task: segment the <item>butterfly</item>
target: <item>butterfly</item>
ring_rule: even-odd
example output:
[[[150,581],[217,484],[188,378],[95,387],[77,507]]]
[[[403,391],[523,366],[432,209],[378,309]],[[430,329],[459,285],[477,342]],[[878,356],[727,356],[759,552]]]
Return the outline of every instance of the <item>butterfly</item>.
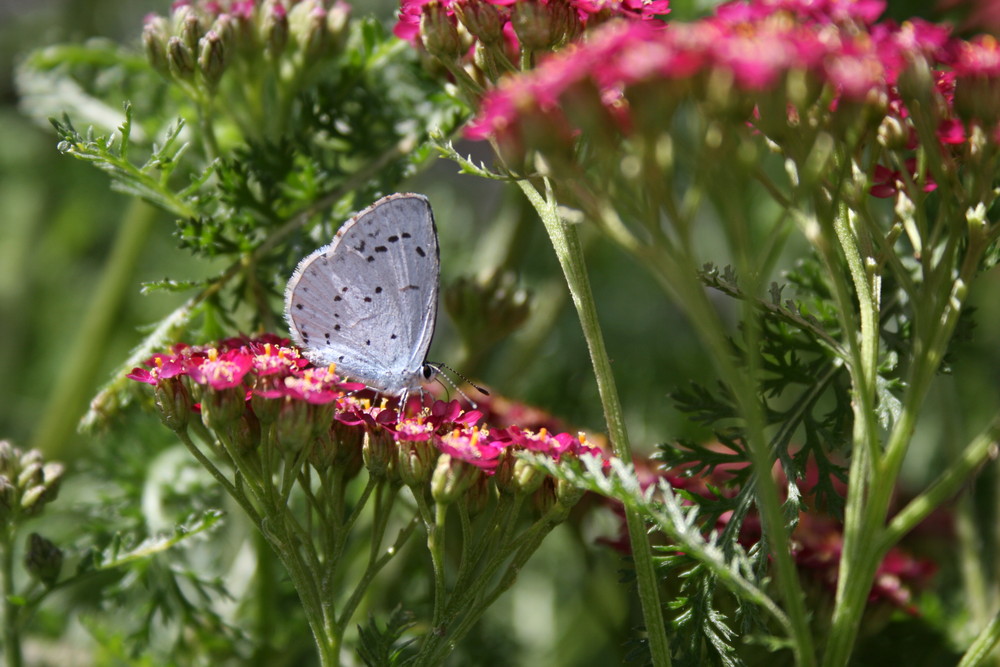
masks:
[[[437,232],[430,204],[424,195],[399,192],[382,198],[343,224],[329,245],[323,246],[301,260],[288,283],[285,295],[285,313],[293,341],[301,348],[305,357],[318,366],[335,365],[338,374],[363,383],[382,394],[400,397],[400,406],[405,405],[408,394],[436,376],[439,368],[425,360],[435,330],[440,268]]]

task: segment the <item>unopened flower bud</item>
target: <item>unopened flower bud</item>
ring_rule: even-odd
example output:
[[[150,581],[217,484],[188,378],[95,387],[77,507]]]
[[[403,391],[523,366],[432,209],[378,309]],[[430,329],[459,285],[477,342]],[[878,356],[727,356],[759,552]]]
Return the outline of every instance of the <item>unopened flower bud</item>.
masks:
[[[900,118],[890,115],[886,115],[882,120],[879,126],[877,136],[879,144],[890,150],[905,150],[909,141],[909,132],[906,126]]]
[[[176,376],[160,379],[154,387],[154,393],[157,407],[162,421],[167,427],[176,432],[183,430],[189,422],[194,404],[189,391],[181,376]]]
[[[25,461],[21,470],[17,478],[17,487],[23,489],[42,484],[44,480],[43,473],[43,464],[40,458],[37,460]]]
[[[0,523],[5,522],[10,515],[17,501],[17,489],[5,475],[0,475]]]
[[[398,446],[398,469],[401,481],[408,486],[412,488],[423,486],[430,478],[435,468],[438,452],[431,441],[399,441]]]
[[[224,52],[231,52],[235,47],[238,27],[235,18],[228,14],[220,14],[215,20],[211,27],[211,31],[216,33],[221,41]]]
[[[925,109],[931,109],[931,94],[935,87],[934,78],[927,60],[922,57],[913,57],[900,74],[897,86],[900,94],[909,105],[914,101]]]
[[[460,498],[475,481],[480,472],[475,467],[446,454],[440,454],[431,481],[432,496],[437,503],[449,504]]]
[[[338,0],[327,12],[326,22],[331,52],[338,52],[342,49],[346,39],[349,20],[351,12],[351,7],[345,2]]]
[[[143,29],[142,40],[147,59],[152,67],[163,76],[169,76],[170,72],[166,47],[168,28],[167,20],[160,16],[154,16],[146,22]]]
[[[558,505],[563,511],[559,520],[563,520],[568,516],[570,511],[577,503],[584,494],[584,489],[578,487],[564,480],[557,480],[555,487],[555,496]]]
[[[362,450],[364,464],[372,477],[378,479],[394,476],[396,459],[396,443],[391,437],[383,433],[372,433],[366,433]]]
[[[0,474],[2,474],[9,470],[10,465],[19,455],[16,450],[8,440],[0,440]]]
[[[532,503],[534,508],[538,515],[542,516],[548,513],[551,508],[555,506],[556,502],[555,482],[551,477],[545,476],[542,482],[532,496]]]
[[[492,46],[503,42],[502,21],[499,11],[495,6],[484,0],[461,0],[452,5],[456,15],[472,35],[484,45]]]
[[[224,432],[238,421],[246,409],[245,390],[241,387],[235,387],[220,389],[216,389],[204,386],[202,394],[201,407],[202,420],[206,427],[217,432]]]
[[[349,426],[333,419],[330,426],[316,437],[316,442],[309,454],[309,461],[314,468],[321,471],[331,468],[336,468],[341,471],[345,479],[352,479],[360,470],[363,465],[362,449],[364,442],[364,430],[356,426]]]
[[[167,45],[167,60],[170,73],[178,78],[185,79],[190,79],[193,75],[195,70],[193,54],[180,37],[174,36],[169,38]]]
[[[55,584],[59,577],[63,562],[63,552],[52,542],[36,533],[29,534],[27,549],[24,558],[24,566],[30,574],[47,586]]]
[[[268,54],[273,58],[278,57],[286,48],[289,38],[289,26],[287,14],[284,5],[279,2],[273,0],[261,6],[261,12],[263,16],[262,31],[263,40]]]
[[[261,441],[260,424],[255,415],[250,411],[245,411],[241,418],[230,425],[225,432],[229,442],[233,444],[239,452],[244,453],[256,450],[259,446]]]
[[[201,39],[198,65],[204,80],[210,91],[215,91],[226,66],[224,47],[223,41],[215,31],[210,31]]]
[[[498,487],[504,492],[515,494],[531,494],[535,493],[547,477],[544,471],[515,455],[513,450],[507,450],[502,455],[494,477]]]
[[[319,0],[302,0],[293,6],[288,14],[289,29],[292,38],[300,49],[309,56],[315,57],[321,55],[325,48],[328,36],[326,26],[326,11],[322,4]]]
[[[45,498],[47,491],[46,487],[41,485],[38,485],[29,487],[21,493],[20,510],[27,515],[31,516],[39,513],[46,503]]]
[[[530,0],[526,2],[519,2],[513,7],[512,22],[516,34],[522,45],[530,50],[541,51],[552,50],[560,46],[577,35],[579,31],[579,22],[574,9],[564,0],[551,0],[544,5],[537,0]]]
[[[464,51],[461,38],[458,32],[454,16],[449,16],[445,8],[440,2],[434,1],[424,6],[420,23],[420,31],[422,42],[427,52],[445,61],[456,60],[461,57]]]
[[[288,452],[297,452],[312,440],[314,425],[313,415],[309,404],[303,401],[290,399],[286,397],[283,402],[278,418],[275,424],[275,437],[278,444],[282,449]]]
[[[520,492],[528,494],[534,493],[542,484],[546,477],[546,473],[542,470],[528,462],[522,459],[518,459],[514,462],[513,471],[513,480],[515,485],[519,488]]]
[[[57,497],[65,470],[65,468],[61,463],[55,462],[47,462],[43,468],[43,472],[44,486],[48,489],[47,502],[50,502]]]
[[[245,57],[254,55],[258,53],[260,46],[260,41],[254,19],[254,10],[242,11],[231,14],[235,46],[237,51]]]
[[[188,50],[192,53],[197,53],[199,49],[199,43],[204,34],[204,28],[198,15],[193,9],[184,15],[183,20],[180,24],[180,36]]]

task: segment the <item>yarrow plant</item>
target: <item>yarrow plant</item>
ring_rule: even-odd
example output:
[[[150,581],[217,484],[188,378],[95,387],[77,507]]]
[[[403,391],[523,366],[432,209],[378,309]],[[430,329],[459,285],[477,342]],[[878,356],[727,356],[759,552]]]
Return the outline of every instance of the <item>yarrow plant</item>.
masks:
[[[734,501],[694,502],[706,515],[693,523],[708,532],[720,508],[735,512],[718,541],[719,557],[700,549],[701,536],[659,524],[702,569],[703,592],[720,586],[770,612],[799,663],[847,664],[876,574],[897,541],[971,473],[965,457],[911,504],[890,518],[890,502],[924,402],[960,327],[970,287],[996,260],[1000,226],[994,221],[998,146],[997,42],[991,35],[959,39],[947,27],[921,21],[881,22],[884,2],[760,1],[721,4],[712,16],[690,23],[626,20],[604,22],[569,43],[551,41],[552,55],[483,87],[478,84],[483,56],[464,66],[477,85],[453,78],[478,113],[466,135],[492,143],[500,170],[490,174],[443,145],[442,150],[472,174],[516,180],[541,217],[557,252],[590,346],[614,452],[628,462],[631,453],[573,219],[587,222],[636,258],[688,315],[714,360],[723,391],[680,398],[683,405],[714,429],[723,424],[735,458],[751,464]],[[836,513],[843,502],[844,538],[829,630],[810,622],[792,555],[803,474],[812,464],[827,478],[847,478],[846,500],[827,493]],[[700,662],[706,651],[725,661],[733,659],[732,630],[707,613],[697,639],[671,647],[662,625],[641,525],[653,510],[637,499],[625,504],[637,512],[629,526],[654,664],[668,664],[672,652]],[[772,271],[793,229],[810,245],[805,272],[789,274],[803,298],[786,300],[777,284],[764,294]],[[732,266],[723,271],[706,264],[699,228],[705,208],[717,216]],[[750,507],[758,508],[763,533],[748,573],[729,559]],[[742,302],[742,327],[734,338],[703,288],[707,285]],[[675,600],[677,629],[710,606],[711,594]],[[574,472],[566,477],[622,499],[631,488],[624,470],[617,485]],[[663,446],[662,459],[713,468],[703,449]],[[431,54],[441,28],[433,8],[422,9],[421,42]],[[964,456],[981,461],[995,435],[995,424],[968,445]],[[779,461],[791,490],[783,503],[769,469]],[[558,3],[523,3],[557,18]],[[813,414],[829,399],[850,410]],[[478,49],[500,51],[469,28]],[[771,200],[773,211],[759,215],[756,197]],[[774,592],[748,591],[773,576]],[[984,629],[983,642],[996,642],[992,624]],[[814,638],[829,633],[822,647]]]
[[[112,489],[79,514],[88,536],[70,544],[43,530],[21,539],[68,475],[36,453],[0,443],[0,492],[4,646],[8,665],[22,665],[22,639],[51,592],[87,584],[125,609],[122,630],[94,609],[87,626],[106,654],[152,661],[305,661],[307,625],[319,664],[428,665],[520,657],[495,605],[560,524],[593,538],[591,520],[612,523],[593,540],[627,556],[621,596],[637,595],[640,619],[619,617],[606,589],[597,605],[585,596],[603,562],[587,555],[588,581],[569,584],[609,634],[618,626],[630,656],[658,665],[771,663],[847,665],[901,615],[921,624],[922,649],[963,650],[962,665],[979,664],[1000,641],[1000,624],[990,617],[1000,590],[989,550],[975,550],[975,526],[992,549],[1000,534],[970,503],[947,506],[986,464],[1000,434],[1000,413],[932,453],[944,468],[920,489],[900,489],[904,463],[926,429],[943,374],[955,372],[974,323],[969,300],[1000,256],[996,176],[1000,142],[1000,48],[993,35],[957,35],[943,22],[886,20],[883,0],[759,0],[725,3],[703,18],[682,21],[666,0],[405,0],[392,28],[334,0],[181,0],[142,20],[129,47],[103,42],[43,49],[26,57],[17,74],[26,111],[52,118],[62,153],[102,168],[116,189],[147,204],[130,208],[60,395],[81,397],[116,321],[116,304],[160,210],[173,220],[177,246],[206,263],[196,279],[148,282],[143,292],[187,292],[186,301],[153,325],[91,402],[84,421],[96,444],[124,433],[105,465]],[[331,239],[340,223],[430,165],[435,151],[474,175],[518,190],[541,220],[560,268],[569,295],[590,355],[606,436],[578,431],[542,411],[492,393],[474,406],[438,398],[430,387],[401,405],[328,367],[315,367],[284,337],[279,312],[284,286],[300,256]],[[463,349],[458,371],[476,378],[502,341],[525,323],[532,366],[572,405],[587,383],[557,383],[539,346],[560,319],[512,278],[510,257],[530,255],[524,232],[482,234],[497,265],[457,252],[442,208],[443,303]],[[644,272],[653,290],[684,313],[712,366],[690,384],[654,366],[665,356],[690,354],[631,310],[633,347],[649,356],[643,370],[608,352],[591,281],[626,304],[641,278],[594,274],[585,249],[594,238],[610,241]],[[642,370],[645,395],[668,397],[688,429],[633,448],[619,389]],[[959,570],[956,556],[920,550],[919,533],[958,541],[965,589],[942,594],[936,572]],[[42,452],[64,441],[78,415],[59,403],[37,437]],[[493,165],[476,164],[451,145],[461,138],[493,152]],[[591,648],[575,624],[551,633]],[[449,258],[470,274],[449,280]]]
[[[313,368],[286,339],[267,337],[227,339],[212,347],[176,345],[172,353],[155,354],[128,377],[153,386],[159,415],[245,511],[284,563],[302,602],[324,664],[336,664],[345,632],[377,575],[407,543],[419,523],[424,525],[433,568],[433,613],[413,658],[418,664],[436,664],[514,580],[516,573],[553,527],[565,520],[582,492],[564,483],[557,484],[516,455],[523,450],[556,460],[603,454],[582,436],[481,425],[482,412],[462,409],[457,401],[435,401],[430,407],[406,412],[360,395],[365,385],[342,380],[331,368]],[[450,513],[462,518],[458,564],[449,561],[445,538]],[[365,569],[355,582],[349,577],[356,563],[346,557],[359,541],[368,541]],[[357,519],[369,502],[374,502],[372,525],[360,532]],[[348,490],[364,470],[358,495]],[[301,507],[290,500],[301,495]]]

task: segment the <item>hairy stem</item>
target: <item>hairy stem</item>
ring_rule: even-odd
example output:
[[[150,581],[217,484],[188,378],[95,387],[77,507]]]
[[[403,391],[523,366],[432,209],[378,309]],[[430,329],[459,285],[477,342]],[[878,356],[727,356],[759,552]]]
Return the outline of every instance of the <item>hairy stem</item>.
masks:
[[[622,409],[593,298],[579,238],[575,229],[558,215],[555,200],[549,187],[544,197],[529,181],[519,180],[518,184],[538,213],[546,229],[564,274],[588,346],[614,454],[627,462],[633,460]],[[636,511],[626,509],[626,517],[636,571],[639,594],[653,662],[657,667],[671,664],[669,643],[666,636],[654,564],[644,521]]]

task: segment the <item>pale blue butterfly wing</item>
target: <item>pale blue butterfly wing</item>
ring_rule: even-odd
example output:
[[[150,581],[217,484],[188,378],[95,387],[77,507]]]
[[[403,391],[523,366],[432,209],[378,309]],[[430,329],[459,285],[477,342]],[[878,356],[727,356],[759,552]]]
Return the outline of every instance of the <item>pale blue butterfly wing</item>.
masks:
[[[329,245],[320,248],[300,261],[286,288],[286,315],[292,339],[315,365],[335,364],[338,374],[363,383],[384,394],[404,397],[437,371],[425,361],[435,328],[440,268],[436,228],[428,199],[418,194],[392,194],[381,199],[344,224]]]

